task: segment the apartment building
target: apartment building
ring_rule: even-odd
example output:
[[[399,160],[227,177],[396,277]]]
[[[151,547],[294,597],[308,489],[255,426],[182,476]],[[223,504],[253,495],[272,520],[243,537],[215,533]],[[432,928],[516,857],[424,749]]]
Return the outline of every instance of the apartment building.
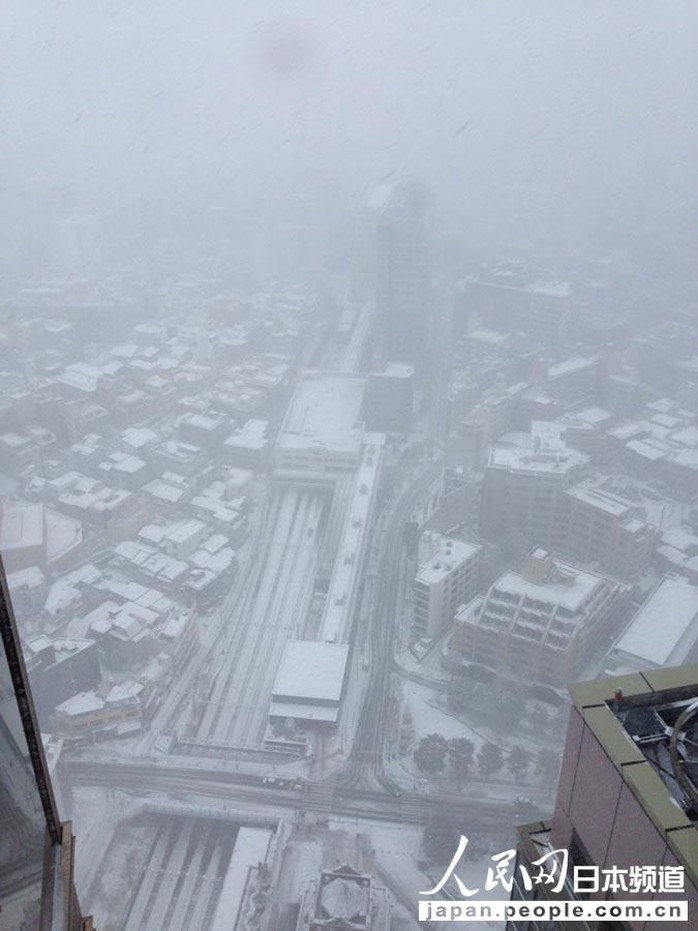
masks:
[[[656,545],[656,529],[645,518],[644,508],[606,480],[596,480],[577,485],[565,492],[558,524],[557,543],[561,552],[574,561],[602,566],[605,572],[625,580],[636,580],[646,568]]]
[[[578,676],[601,646],[612,640],[625,613],[630,587],[620,582],[578,569],[554,559],[552,553],[539,547],[530,552],[525,559],[521,572],[506,572],[496,581],[484,596],[478,596],[456,613],[450,650],[465,661],[490,668],[504,676],[563,688]]]
[[[422,536],[419,547],[419,568],[413,583],[413,628],[416,636],[431,639],[439,635],[451,622],[458,608],[472,599],[477,589],[481,547],[470,543],[427,531]]]
[[[503,540],[518,532],[530,546],[550,548],[578,564],[603,567],[605,573],[629,581],[637,579],[645,569],[654,550],[656,539],[655,528],[646,520],[643,506],[607,479],[585,477],[588,457],[560,443],[551,448],[541,445],[532,449],[499,445],[491,448],[483,483],[480,529],[486,539]]]
[[[483,481],[481,521],[481,533],[486,539],[501,540],[514,532],[521,532],[531,545],[549,547],[559,545],[560,527],[566,507],[565,491],[583,477],[588,461],[587,457],[575,450],[560,444],[551,449],[538,442],[528,448],[499,444],[491,447]]]

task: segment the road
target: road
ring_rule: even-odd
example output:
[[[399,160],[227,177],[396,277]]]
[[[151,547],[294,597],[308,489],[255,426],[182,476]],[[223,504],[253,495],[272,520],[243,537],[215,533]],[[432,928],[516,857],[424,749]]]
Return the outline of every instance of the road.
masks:
[[[241,806],[242,813],[248,805],[255,813],[312,812],[324,818],[332,815],[395,823],[425,824],[435,812],[448,811],[451,816],[461,822],[464,830],[490,829],[498,825],[509,825],[521,815],[516,805],[479,798],[471,799],[455,794],[424,795],[406,792],[398,798],[382,789],[331,786],[324,782],[306,782],[301,790],[284,789],[262,786],[260,776],[222,770],[140,762],[126,763],[74,762],[70,764],[71,777],[75,785],[102,786],[141,793],[154,793],[163,800],[169,795],[191,799],[196,796],[214,798]]]
[[[386,673],[391,664],[398,620],[399,584],[403,545],[402,538],[404,526],[413,510],[439,471],[440,465],[429,464],[401,494],[385,526],[378,565],[378,591],[370,622],[371,678],[363,700],[355,739],[346,764],[335,778],[339,786],[380,785],[382,776],[390,685],[390,675]]]

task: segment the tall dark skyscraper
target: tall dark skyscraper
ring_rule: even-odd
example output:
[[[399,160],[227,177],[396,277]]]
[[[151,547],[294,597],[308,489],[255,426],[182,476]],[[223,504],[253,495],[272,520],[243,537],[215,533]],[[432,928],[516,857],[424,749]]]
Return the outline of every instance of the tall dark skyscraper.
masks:
[[[82,917],[73,884],[73,839],[69,823],[61,824],[52,790],[9,598],[3,566],[0,560],[0,928],[17,931],[90,931],[93,921]]]
[[[431,195],[421,183],[415,180],[408,180],[397,185],[392,191],[379,218],[377,234],[377,267],[376,298],[378,346],[386,361],[408,362],[421,369],[428,350],[431,292],[430,243],[432,210]]]

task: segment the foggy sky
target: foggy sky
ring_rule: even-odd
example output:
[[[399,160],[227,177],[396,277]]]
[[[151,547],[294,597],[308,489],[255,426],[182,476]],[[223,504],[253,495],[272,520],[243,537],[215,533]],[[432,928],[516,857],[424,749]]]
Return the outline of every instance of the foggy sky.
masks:
[[[453,205],[475,223],[487,214],[503,217],[538,196],[558,215],[617,208],[633,218],[695,208],[693,177],[698,176],[697,114],[698,6],[694,0],[660,3],[655,0],[326,0],[117,0],[9,1],[4,44],[1,93],[2,133],[0,207],[9,222],[54,203],[60,209],[114,209],[136,197],[185,204],[199,200],[224,203],[315,187],[359,192],[391,174],[418,174],[433,186],[445,212]]]

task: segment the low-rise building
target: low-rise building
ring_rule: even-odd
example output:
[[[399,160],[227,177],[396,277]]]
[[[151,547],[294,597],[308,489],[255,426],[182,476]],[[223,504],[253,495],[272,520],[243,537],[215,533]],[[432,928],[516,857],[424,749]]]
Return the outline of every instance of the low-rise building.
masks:
[[[22,470],[32,465],[38,466],[41,460],[39,448],[35,442],[26,435],[13,432],[8,432],[0,435],[0,470],[13,475],[19,474]]]
[[[101,435],[94,433],[88,433],[79,440],[72,444],[69,451],[71,465],[77,472],[92,473],[104,459],[106,450],[106,441]]]
[[[72,470],[46,482],[46,497],[56,502],[56,507],[65,513],[100,527],[107,528],[111,522],[118,523],[126,520],[138,511],[138,502],[132,492],[122,488],[117,488]]]
[[[157,433],[149,428],[145,427],[128,427],[120,433],[119,442],[122,451],[127,454],[136,456],[142,459],[147,459],[149,454],[156,448],[159,442],[159,438]]]
[[[345,684],[349,649],[348,644],[290,640],[285,647],[272,691],[272,702],[269,713],[271,719],[293,718],[305,723],[336,724]]]
[[[204,469],[208,462],[208,456],[201,447],[191,444],[173,440],[169,440],[152,450],[152,463],[155,471],[167,471],[186,476],[193,476],[198,474]]]
[[[361,420],[361,415],[366,378],[357,375],[314,372],[306,374],[299,384],[289,406],[277,438],[274,456],[275,465],[278,470],[329,474],[354,469],[359,462],[363,441],[364,426]]]
[[[178,605],[159,592],[149,589],[147,595],[142,596],[136,601],[121,601],[116,598],[106,600],[82,619],[87,628],[88,635],[97,642],[103,663],[116,670],[136,670],[161,652],[170,656],[174,669],[179,669],[185,664],[198,642],[198,637],[194,626],[195,610]]]
[[[47,590],[46,579],[41,569],[36,564],[7,575],[7,581],[17,616],[37,615],[43,606],[46,598]]]
[[[167,586],[174,585],[183,580],[189,569],[188,564],[182,560],[176,559],[162,552],[156,547],[140,541],[127,540],[118,544],[114,550],[115,562],[129,572],[137,579],[148,585],[160,582]]]
[[[54,713],[54,719],[58,736],[68,741],[77,741],[105,737],[129,736],[142,730],[143,709],[138,696],[123,686],[112,689],[104,698],[94,691],[82,692],[68,699],[57,706]]]
[[[152,524],[142,527],[138,534],[138,538],[163,550],[166,554],[178,559],[187,559],[210,533],[209,529],[203,521],[194,519],[173,522]]]
[[[698,661],[698,586],[692,584],[685,578],[667,575],[659,583],[631,620],[615,643],[607,661],[607,669],[613,673],[628,673],[690,663]]]
[[[223,457],[225,461],[233,465],[257,471],[263,470],[268,464],[270,452],[269,427],[269,421],[258,419],[249,419],[226,439],[223,445]]]
[[[40,504],[18,503],[0,508],[0,550],[8,568],[12,572],[36,566],[54,571],[64,570],[79,559],[83,549],[83,529],[81,521]]]
[[[107,483],[133,490],[140,488],[151,476],[150,466],[143,460],[134,455],[119,451],[115,451],[111,453],[96,466],[96,473],[98,477]]]
[[[102,682],[97,645],[94,640],[60,638],[52,640],[44,635],[25,641],[25,652],[27,667],[35,698],[36,710],[41,720],[47,720],[57,705],[80,692],[96,688]]]
[[[230,427],[228,419],[224,413],[207,411],[207,413],[193,412],[184,415],[179,422],[178,431],[181,440],[189,444],[206,450],[209,454],[213,455],[219,452],[225,438],[228,434]]]
[[[147,494],[155,507],[171,514],[173,508],[178,508],[186,504],[192,496],[192,490],[190,480],[182,476],[169,472],[164,472],[161,476],[154,479],[143,486],[142,491]]]
[[[190,594],[199,605],[208,604],[223,594],[237,568],[237,557],[227,535],[213,531],[211,526],[200,520],[191,519],[174,522],[151,524],[141,528],[138,536],[145,544],[178,561],[187,561],[189,572],[179,583],[184,591]]]

